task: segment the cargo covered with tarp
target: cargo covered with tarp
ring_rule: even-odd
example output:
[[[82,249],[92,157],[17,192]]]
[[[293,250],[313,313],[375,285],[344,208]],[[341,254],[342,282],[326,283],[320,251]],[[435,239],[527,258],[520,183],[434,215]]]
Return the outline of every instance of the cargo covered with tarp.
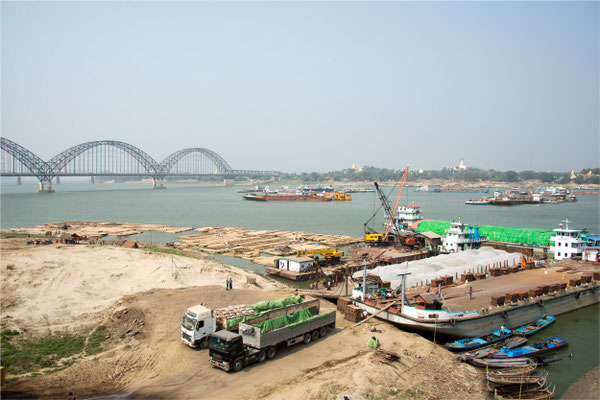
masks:
[[[239,331],[243,338],[243,343],[255,348],[265,348],[285,342],[289,345],[302,341],[306,334],[314,333],[327,327],[335,327],[336,312],[332,311],[324,314],[320,314],[313,312],[314,308],[301,310],[291,314],[279,316],[259,323],[250,325],[245,323],[240,323]],[[316,336],[323,336],[325,333]]]
[[[484,225],[474,225],[479,227],[479,235],[487,237],[491,241],[505,242],[519,244],[525,244],[545,246],[550,246],[550,239],[554,234],[553,230],[545,229],[515,227],[507,227]],[[433,232],[445,236],[446,230],[450,228],[450,222],[438,220],[425,220],[419,222],[416,228],[416,232]]]
[[[240,322],[249,323],[264,316],[268,318],[268,314],[275,310],[298,304],[302,304],[305,303],[305,299],[298,295],[290,297],[269,301],[261,301],[255,304],[246,306],[247,309],[252,310],[252,313],[232,318],[224,318],[217,321],[219,326],[224,329],[235,330]],[[314,301],[310,304],[306,304],[307,307],[311,306]]]

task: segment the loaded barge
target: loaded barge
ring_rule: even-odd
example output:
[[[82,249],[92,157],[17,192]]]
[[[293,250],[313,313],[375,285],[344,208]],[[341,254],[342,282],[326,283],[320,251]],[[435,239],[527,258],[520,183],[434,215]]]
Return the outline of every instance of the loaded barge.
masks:
[[[454,338],[475,337],[485,335],[503,325],[510,330],[532,322],[544,314],[557,315],[600,303],[600,269],[597,264],[576,262],[571,260],[565,260],[550,266],[532,269],[518,268],[499,268],[501,274],[494,273],[487,279],[481,277],[477,280],[462,282],[441,288],[440,293],[426,293],[424,287],[407,289],[405,298],[408,302],[401,302],[400,298],[379,298],[368,293],[365,300],[362,295],[362,287],[353,291],[355,305],[370,314],[377,314],[376,317],[393,323],[404,329],[436,334]],[[472,287],[472,299],[469,298],[469,287]],[[510,270],[515,273],[504,274]]]

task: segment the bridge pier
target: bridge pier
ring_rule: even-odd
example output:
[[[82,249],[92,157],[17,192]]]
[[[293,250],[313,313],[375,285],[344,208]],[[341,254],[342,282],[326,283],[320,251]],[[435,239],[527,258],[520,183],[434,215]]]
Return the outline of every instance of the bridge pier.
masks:
[[[56,178],[56,184],[60,184],[60,178],[58,175]]]
[[[36,191],[39,193],[51,193],[55,192],[52,188],[52,182],[50,181],[40,181],[39,184],[39,189]]]
[[[93,176],[91,176],[91,181],[90,179],[91,184],[95,184],[95,177]]]
[[[226,179],[225,177],[223,184],[223,186],[228,186],[230,184],[231,180],[230,179]]]
[[[164,186],[164,180],[161,180],[152,178],[152,189],[163,189],[167,188]]]
[[[23,184],[22,183],[21,177],[17,177],[17,184],[19,185]]]

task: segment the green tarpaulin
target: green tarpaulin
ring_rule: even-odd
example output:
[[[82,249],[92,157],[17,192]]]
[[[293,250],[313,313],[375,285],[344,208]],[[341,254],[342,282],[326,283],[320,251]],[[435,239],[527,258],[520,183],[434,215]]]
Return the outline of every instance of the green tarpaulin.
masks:
[[[479,235],[488,237],[490,241],[506,242],[518,244],[526,244],[546,246],[550,245],[549,238],[554,235],[554,231],[547,229],[542,229],[515,227],[506,227],[483,225],[475,225],[479,227]],[[430,221],[421,221],[417,227],[417,232],[425,232],[430,231],[441,235],[445,235],[446,231],[450,226],[450,221],[432,220]]]
[[[227,320],[227,327],[231,327],[236,325],[242,322],[247,322],[253,319],[258,317],[264,313],[277,308],[281,308],[293,304],[298,304],[303,302],[304,300],[300,295],[296,296],[269,301],[261,301],[255,304],[247,306],[256,312],[256,314],[233,318]]]
[[[254,325],[252,326],[259,328],[262,334],[263,334],[285,327],[294,327],[323,318],[331,313],[313,316],[308,309],[304,309],[292,314],[280,316]]]

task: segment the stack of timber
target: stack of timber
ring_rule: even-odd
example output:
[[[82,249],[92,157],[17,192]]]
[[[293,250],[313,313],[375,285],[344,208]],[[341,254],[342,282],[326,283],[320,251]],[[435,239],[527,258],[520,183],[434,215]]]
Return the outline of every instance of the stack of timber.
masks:
[[[337,308],[338,311],[343,314],[345,319],[350,321],[354,323],[361,321],[363,316],[363,313],[361,309],[353,304],[351,299],[343,297],[338,299]]]

